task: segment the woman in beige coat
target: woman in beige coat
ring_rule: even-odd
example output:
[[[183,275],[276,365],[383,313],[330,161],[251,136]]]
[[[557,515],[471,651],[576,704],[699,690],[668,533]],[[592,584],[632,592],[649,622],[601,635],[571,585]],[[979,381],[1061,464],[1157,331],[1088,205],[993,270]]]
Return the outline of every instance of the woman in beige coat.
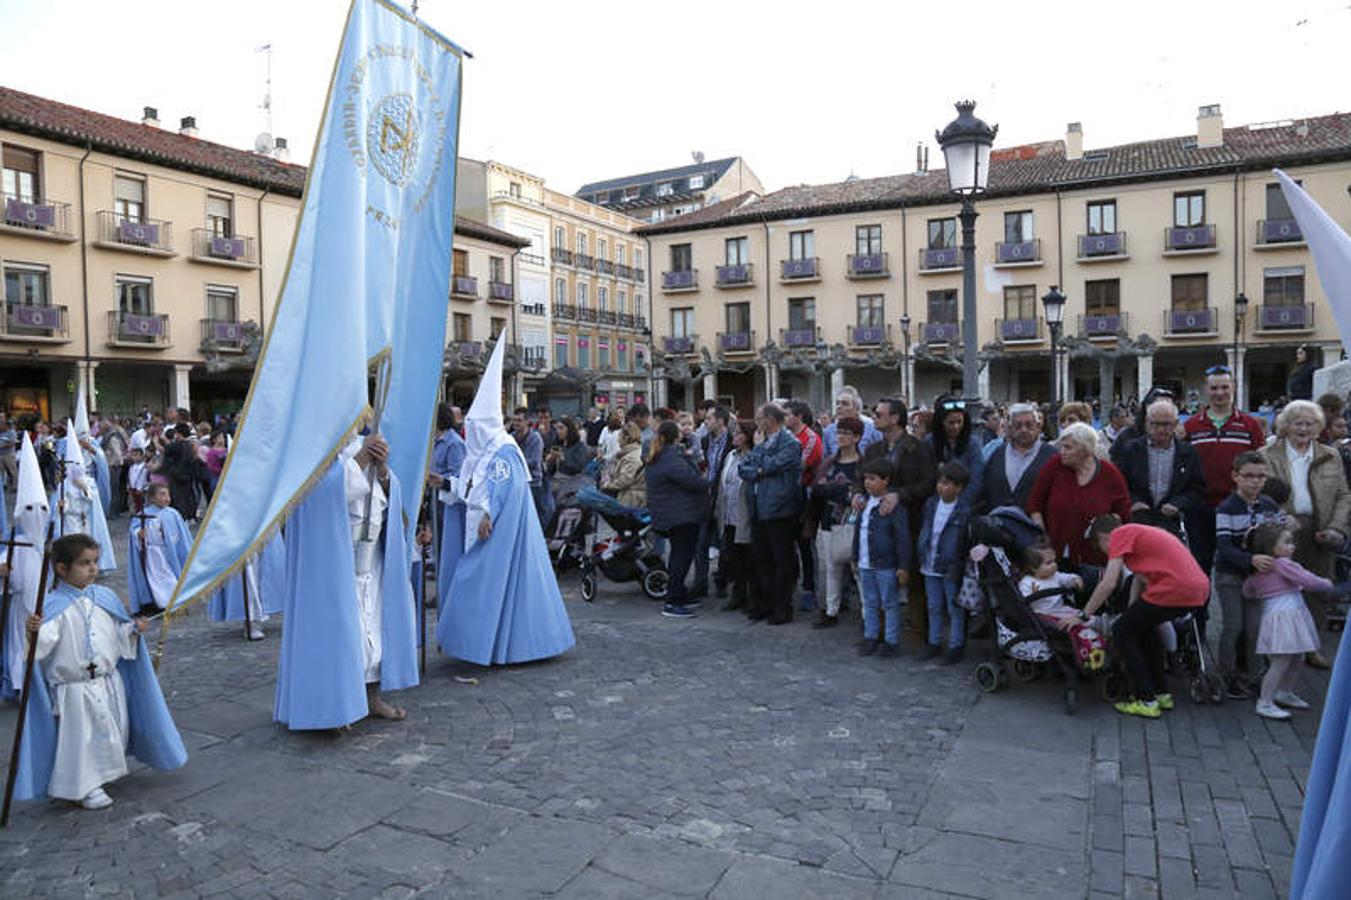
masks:
[[[616,496],[619,503],[629,507],[645,508],[647,503],[646,494],[646,481],[641,453],[641,431],[635,423],[630,422],[624,425],[620,437],[619,451],[614,461],[613,473],[605,486],[606,492]]]

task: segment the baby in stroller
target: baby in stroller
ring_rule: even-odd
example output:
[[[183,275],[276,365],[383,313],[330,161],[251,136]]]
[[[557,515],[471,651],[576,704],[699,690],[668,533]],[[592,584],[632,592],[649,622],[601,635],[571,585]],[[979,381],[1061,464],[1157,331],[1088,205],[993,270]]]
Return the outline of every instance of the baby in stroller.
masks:
[[[1018,585],[1020,593],[1029,600],[1030,609],[1042,623],[1055,627],[1068,634],[1080,669],[1088,673],[1100,670],[1106,663],[1106,642],[1103,636],[1109,632],[1105,616],[1085,617],[1081,609],[1067,602],[1070,595],[1084,589],[1084,581],[1079,575],[1059,572],[1056,554],[1048,545],[1034,544],[1024,550],[1022,562],[1024,574]]]

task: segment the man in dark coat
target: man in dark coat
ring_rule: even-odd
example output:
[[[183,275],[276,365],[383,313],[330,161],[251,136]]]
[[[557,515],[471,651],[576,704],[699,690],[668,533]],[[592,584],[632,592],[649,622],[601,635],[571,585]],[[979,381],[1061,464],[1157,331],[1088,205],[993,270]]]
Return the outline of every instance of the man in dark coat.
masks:
[[[178,422],[172,430],[173,439],[164,450],[160,471],[169,481],[171,504],[185,521],[196,518],[197,500],[195,489],[198,468],[201,464],[196,451],[196,445],[190,438],[193,429],[184,422]]]
[[[1119,465],[1131,495],[1133,520],[1157,525],[1178,534],[1183,519],[1204,501],[1206,486],[1203,467],[1195,448],[1188,442],[1178,440],[1175,435],[1178,424],[1178,410],[1171,401],[1160,399],[1148,406],[1145,421],[1146,436],[1127,441],[1119,453]]]
[[[1032,404],[1018,403],[1009,408],[1005,440],[990,456],[981,473],[982,483],[981,495],[983,511],[1003,506],[1024,507],[1038,473],[1049,458],[1056,453],[1054,446],[1041,438],[1038,410]]]

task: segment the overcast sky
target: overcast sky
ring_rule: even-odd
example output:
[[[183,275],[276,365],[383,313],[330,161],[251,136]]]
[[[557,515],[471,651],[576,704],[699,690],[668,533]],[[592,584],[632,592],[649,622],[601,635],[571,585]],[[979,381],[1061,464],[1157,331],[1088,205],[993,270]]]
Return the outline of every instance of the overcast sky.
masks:
[[[546,178],[551,188],[571,192],[584,182],[684,164],[697,149],[711,158],[741,154],[769,188],[911,171],[917,141],[929,141],[932,167],[942,166],[932,133],[953,117],[952,101],[968,96],[978,102],[977,114],[1000,127],[998,146],[1062,138],[1067,121],[1083,121],[1086,148],[1194,132],[1197,106],[1219,102],[1229,126],[1328,113],[1351,107],[1346,61],[1351,35],[1350,0],[1147,0],[1094,4],[1061,0],[813,3],[688,0],[676,3],[421,0],[421,17],[476,55],[466,64],[460,154],[501,160]],[[166,125],[194,114],[203,138],[247,148],[263,128],[264,56],[255,49],[269,42],[273,49],[273,132],[290,140],[293,161],[308,162],[348,0],[0,0],[5,48],[0,80],[4,85],[134,120],[144,105],[157,106]]]

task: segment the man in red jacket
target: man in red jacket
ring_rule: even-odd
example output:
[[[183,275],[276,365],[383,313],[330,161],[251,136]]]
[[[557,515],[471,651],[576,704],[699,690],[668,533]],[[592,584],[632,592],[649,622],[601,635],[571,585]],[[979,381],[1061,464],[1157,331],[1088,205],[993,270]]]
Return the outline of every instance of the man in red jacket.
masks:
[[[1187,419],[1184,428],[1186,437],[1196,450],[1201,460],[1206,483],[1205,502],[1197,506],[1187,519],[1188,539],[1191,551],[1203,570],[1210,573],[1215,547],[1215,509],[1233,489],[1232,471],[1234,458],[1245,452],[1261,450],[1265,439],[1260,423],[1253,417],[1237,409],[1234,404],[1234,378],[1228,366],[1216,365],[1206,370],[1206,387],[1209,404]]]

